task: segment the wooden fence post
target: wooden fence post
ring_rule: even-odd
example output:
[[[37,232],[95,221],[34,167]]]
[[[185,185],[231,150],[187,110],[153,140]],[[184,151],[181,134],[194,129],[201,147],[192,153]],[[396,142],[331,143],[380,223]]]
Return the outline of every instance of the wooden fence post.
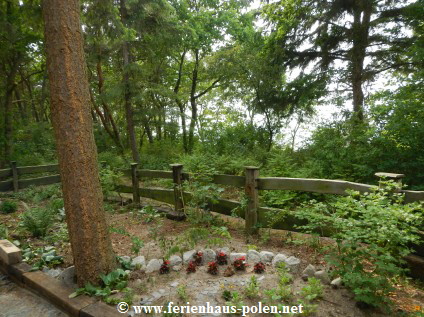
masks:
[[[379,172],[374,174],[376,175],[375,176],[379,177],[379,184],[380,188],[382,185],[382,181],[385,180],[391,180],[395,181],[398,185],[399,189],[402,189],[402,179],[406,176],[403,174],[389,173]]]
[[[12,161],[11,164],[12,173],[13,181],[13,191],[16,192],[18,191],[19,187],[18,178],[18,174],[17,165],[16,161]]]
[[[137,169],[138,165],[138,163],[131,163],[131,175],[132,179],[133,195],[133,202],[137,205],[141,204],[140,203],[139,186],[139,181]]]
[[[170,215],[169,214],[170,218],[177,220],[181,220],[185,219],[185,215],[184,204],[182,193],[182,175],[183,165],[181,164],[171,164],[172,171],[173,177],[174,197],[175,205],[175,213],[174,215]]]
[[[249,167],[245,167],[245,175],[246,179],[245,186],[245,192],[248,201],[247,204],[245,216],[245,230],[247,234],[256,234],[258,231],[257,225],[257,221],[258,215],[257,215],[259,203],[257,178],[259,177],[259,168],[255,167],[247,166]]]

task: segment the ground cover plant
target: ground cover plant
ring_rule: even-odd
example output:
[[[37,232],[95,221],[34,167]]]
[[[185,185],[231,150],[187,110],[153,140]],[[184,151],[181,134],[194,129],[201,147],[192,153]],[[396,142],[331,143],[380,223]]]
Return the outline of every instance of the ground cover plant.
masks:
[[[404,257],[411,253],[410,244],[419,242],[418,231],[423,222],[423,210],[420,204],[403,204],[403,194],[395,192],[397,188],[396,184],[388,182],[374,188],[372,192],[361,195],[356,192],[350,192],[348,196],[337,200],[334,204],[319,203],[312,201],[304,205],[303,209],[297,215],[302,219],[307,219],[309,224],[302,227],[308,230],[321,232],[328,230],[337,243],[328,249],[327,260],[334,268],[334,273],[341,276],[346,286],[354,292],[356,300],[365,304],[386,309],[390,309],[391,302],[388,296],[394,289],[392,279],[404,273]]]
[[[200,250],[199,243],[206,247],[210,244],[210,230],[201,230],[192,226],[191,222],[176,223],[161,217],[155,217],[149,224],[149,230],[140,226],[147,214],[141,218],[131,206],[114,205],[114,210],[108,213],[111,220],[110,225],[112,238],[117,252],[121,255],[140,254],[161,257],[177,244],[179,250],[176,254],[180,254],[181,250],[192,248]],[[324,286],[325,294],[322,293],[323,286],[312,278],[306,282],[296,282],[299,278],[291,275],[286,268],[282,267],[277,270],[265,266],[265,270],[260,276],[277,275],[276,284],[264,284],[260,281],[251,281],[256,266],[260,267],[259,263],[254,263],[243,271],[236,271],[234,277],[240,274],[247,274],[248,280],[244,287],[237,290],[235,298],[227,301],[238,305],[242,303],[249,304],[251,300],[259,301],[283,307],[288,303],[295,305],[302,304],[305,308],[305,314],[313,316],[326,308],[325,300],[332,301],[331,297],[344,290],[335,291],[331,295],[325,295],[334,291],[328,286]],[[186,294],[193,299],[197,296],[191,292],[196,279],[209,277],[214,278],[225,277],[223,267],[220,271],[216,264],[218,275],[208,273],[208,264],[199,266],[193,261],[191,265],[183,266],[181,274],[170,269],[168,274],[156,275],[159,279],[151,278],[149,274],[143,278],[139,270],[131,262],[119,257],[119,263],[124,270],[130,270],[127,279],[127,286],[118,291],[116,286],[111,291],[104,285],[92,288],[88,286],[88,290],[79,291],[88,294],[96,294],[108,303],[115,303],[120,298],[136,301],[140,293],[160,288],[170,282],[162,278],[178,278],[183,276],[189,279],[186,288]],[[226,230],[217,226],[214,233],[219,237],[220,233],[231,232],[231,240],[221,239],[214,247],[225,245],[227,241],[231,241],[231,246],[238,240],[235,250],[263,250],[264,246],[269,249],[271,245],[287,248],[296,254],[308,254],[301,258],[316,265],[325,262],[324,255],[327,251],[327,245],[314,236],[307,238],[293,233],[280,235],[277,239],[273,230],[265,242],[260,236],[255,240],[251,240],[246,245],[242,231],[242,222],[238,225],[236,219],[222,218],[226,226]],[[35,245],[45,245],[48,249],[40,253],[35,252],[37,248],[31,248],[32,252],[38,255],[29,260],[30,264],[34,265],[34,269],[46,269],[69,266],[72,262],[69,251],[69,244],[65,241],[56,241],[55,254],[48,254],[50,241],[54,233],[48,231],[47,237],[34,237],[16,223],[16,228],[8,227],[8,231],[30,237]],[[179,244],[180,242],[164,246],[163,232],[167,234],[166,240],[186,242],[186,248]],[[63,263],[53,261],[49,262],[50,258],[46,260],[46,256],[62,256]],[[133,242],[135,237],[144,243],[139,244],[135,253]],[[18,219],[23,210],[18,210],[16,214],[3,215]],[[385,297],[396,305],[402,305],[394,300],[390,293]],[[355,302],[349,301],[348,307],[356,312]],[[54,217],[55,222],[54,226],[61,223],[60,217]],[[151,231],[154,227],[156,239],[151,240]],[[217,259],[227,259],[221,255],[217,252]],[[29,198],[29,208],[35,207]],[[154,242],[156,246],[152,247],[151,242],[146,245],[146,241]],[[189,271],[195,271],[190,274],[185,272],[189,266]],[[266,235],[270,230],[260,230]],[[230,293],[235,292],[235,288],[229,288]],[[404,303],[404,308],[417,306],[408,306]],[[401,286],[411,290],[410,286]],[[47,198],[45,206],[49,205]],[[395,285],[394,291],[399,290]],[[46,253],[43,260],[42,253]],[[113,296],[114,291],[119,292]],[[140,276],[142,282],[139,284]]]

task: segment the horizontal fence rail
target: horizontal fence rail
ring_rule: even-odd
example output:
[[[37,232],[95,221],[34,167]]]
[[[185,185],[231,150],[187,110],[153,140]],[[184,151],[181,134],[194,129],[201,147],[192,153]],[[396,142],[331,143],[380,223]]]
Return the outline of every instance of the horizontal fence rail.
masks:
[[[5,169],[0,170],[0,191],[16,191],[32,186],[50,185],[51,184],[60,183],[60,174],[24,179],[19,179],[20,176],[27,175],[46,173],[59,173],[59,169],[58,164],[43,165],[37,166],[28,166],[18,167],[15,162],[11,162],[11,168]],[[2,179],[13,178],[10,180],[2,180]]]
[[[259,190],[285,190],[300,191],[326,194],[347,195],[346,190],[358,191],[362,193],[370,191],[375,186],[341,180],[315,179],[279,177],[259,177],[259,169],[255,167],[246,167],[245,176],[239,176],[220,174],[199,175],[192,173],[185,173],[181,164],[171,164],[171,171],[138,169],[138,164],[132,163],[130,169],[121,169],[122,174],[132,179],[132,185],[119,185],[115,190],[124,193],[131,193],[136,204],[140,202],[140,197],[147,198],[174,205],[176,213],[185,215],[184,207],[192,198],[192,194],[183,190],[183,181],[200,181],[209,182],[220,185],[231,186],[244,189],[244,194],[248,201],[242,206],[241,202],[223,199],[209,201],[207,208],[212,211],[229,216],[235,213],[239,216],[245,218],[245,228],[248,233],[253,233],[258,226],[267,226],[273,213],[277,212],[281,218],[277,223],[273,223],[273,228],[295,231],[300,231],[298,227],[306,223],[296,218],[294,212],[274,208],[260,207],[258,195]],[[0,191],[15,191],[32,186],[46,185],[60,183],[59,169],[57,164],[34,166],[17,167],[15,162],[11,162],[11,168],[0,170]],[[140,188],[140,182],[144,178],[172,180],[173,189],[148,188]],[[424,191],[399,190],[405,194],[405,202],[424,201]],[[396,181],[401,184],[402,174],[376,173],[380,177],[387,177]],[[41,173],[57,173],[59,174],[25,179],[19,179],[20,176]],[[424,246],[413,246],[417,253],[424,256]]]

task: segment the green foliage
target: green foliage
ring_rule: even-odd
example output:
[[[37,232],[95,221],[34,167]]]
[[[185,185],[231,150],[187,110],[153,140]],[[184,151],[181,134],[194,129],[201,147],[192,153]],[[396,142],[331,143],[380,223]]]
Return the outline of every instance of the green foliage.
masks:
[[[259,286],[258,281],[255,275],[251,276],[249,283],[246,288],[245,291],[245,293],[246,297],[251,299],[253,298],[257,298],[259,295]]]
[[[6,214],[15,212],[17,209],[17,203],[13,201],[2,201],[0,205],[0,210],[1,212]]]
[[[8,229],[5,225],[1,224],[0,225],[0,239],[8,239],[8,235],[9,235]]]
[[[45,267],[53,267],[56,265],[63,263],[63,257],[57,254],[56,249],[52,246],[48,246],[33,250],[31,247],[29,247],[23,250],[23,257],[24,261],[28,262],[33,264],[31,270],[31,271],[35,271],[40,270]]]
[[[29,232],[35,237],[45,237],[47,234],[49,229],[52,225],[54,220],[54,214],[51,210],[47,209],[39,208],[34,208],[28,211],[27,211],[20,216],[20,226]]]
[[[189,298],[188,294],[187,293],[186,285],[181,285],[177,287],[177,294],[180,300],[184,303],[188,302]]]
[[[322,297],[323,295],[323,286],[321,283],[321,281],[313,277],[312,277],[310,278],[309,278],[306,286],[302,287],[300,294],[304,299],[310,302]]]
[[[242,307],[246,305],[244,304],[243,300],[243,297],[239,292],[235,291],[233,292],[231,292],[231,297],[227,294],[223,294],[223,296],[230,297],[230,298],[226,303],[227,306],[234,306],[236,310],[236,313],[234,314],[240,315],[242,311]]]
[[[55,230],[51,230],[49,234],[45,237],[45,240],[50,243],[58,243],[69,242],[69,234],[66,223],[58,223],[54,229]]]
[[[61,197],[62,195],[61,191],[60,184],[53,184],[55,185],[39,186],[31,186],[25,189],[21,190],[14,194],[17,198],[22,200],[31,202],[38,203],[48,200],[55,200]]]
[[[140,251],[140,249],[144,246],[144,242],[138,237],[136,236],[132,236],[131,239],[131,243],[132,243],[131,248],[132,254],[133,252],[136,256]]]
[[[84,287],[78,289],[68,297],[73,298],[83,294],[91,296],[97,296],[102,298],[106,302],[110,304],[116,304],[124,299],[116,299],[108,297],[113,293],[117,291],[122,291],[126,294],[125,298],[127,303],[130,304],[132,303],[132,290],[126,287],[128,283],[128,275],[123,269],[117,269],[106,275],[102,274],[100,276],[102,283],[100,286],[95,286],[88,282]]]
[[[144,207],[140,210],[138,210],[134,213],[137,213],[135,214],[142,217],[145,223],[149,223],[155,220],[156,219],[161,217],[161,214],[155,209],[151,206],[149,205],[145,207]]]
[[[132,270],[134,269],[134,265],[132,263],[131,258],[130,260],[126,260],[122,257],[120,256],[118,256],[116,257],[119,264],[121,265],[122,269],[127,270]]]
[[[312,202],[304,205],[302,210],[297,213],[298,217],[308,220],[309,224],[301,227],[309,231],[328,232],[338,243],[328,251],[327,261],[335,267],[335,273],[341,276],[346,286],[354,292],[356,300],[375,306],[383,308],[390,307],[389,293],[394,290],[390,279],[401,274],[405,271],[401,266],[404,262],[403,257],[410,253],[409,244],[419,242],[418,230],[423,220],[423,211],[420,204],[403,204],[403,195],[392,191],[397,188],[395,183],[388,182],[380,188],[374,188],[372,192],[361,195],[356,192],[349,192],[349,196],[339,198],[335,203],[329,204]]]
[[[99,172],[100,176],[100,181],[102,188],[103,194],[106,198],[108,196],[112,193],[111,192],[115,191],[116,187],[118,184],[120,179],[123,175],[123,174],[115,169],[116,170],[106,167],[102,167]]]

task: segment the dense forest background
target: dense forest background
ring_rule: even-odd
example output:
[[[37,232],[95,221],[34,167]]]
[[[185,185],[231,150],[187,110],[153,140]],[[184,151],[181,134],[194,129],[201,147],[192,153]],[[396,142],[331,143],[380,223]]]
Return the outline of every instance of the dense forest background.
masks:
[[[341,179],[375,183],[375,172],[406,173],[405,182],[413,189],[424,189],[424,1],[356,0],[288,0],[260,2],[227,0],[82,0],[81,4],[88,78],[90,83],[91,109],[100,161],[106,161],[112,167],[128,167],[129,162],[136,161],[147,169],[169,169],[169,163],[182,162],[187,170],[240,174],[246,165],[261,166],[261,175]],[[37,165],[56,161],[54,138],[50,121],[48,88],[40,0],[4,0],[0,5],[0,169],[15,160],[20,165]],[[337,110],[338,115],[314,125],[318,110],[330,112]],[[298,143],[300,131],[310,131],[309,137]]]

